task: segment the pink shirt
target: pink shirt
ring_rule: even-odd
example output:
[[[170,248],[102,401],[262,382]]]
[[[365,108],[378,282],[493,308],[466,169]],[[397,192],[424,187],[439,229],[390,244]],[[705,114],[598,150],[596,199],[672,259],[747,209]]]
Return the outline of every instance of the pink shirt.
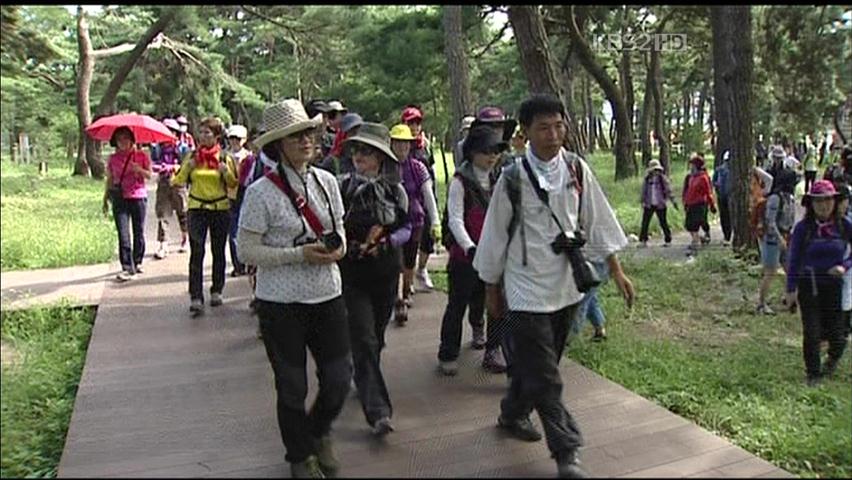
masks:
[[[150,169],[151,162],[147,154],[143,151],[134,149],[129,152],[117,152],[110,156],[107,167],[111,175],[112,180],[114,184],[118,182],[121,177],[127,157],[130,156],[130,160],[145,169]],[[133,172],[133,165],[128,165],[121,184],[122,188],[123,198],[128,199],[142,199],[147,198],[147,187],[143,176]]]

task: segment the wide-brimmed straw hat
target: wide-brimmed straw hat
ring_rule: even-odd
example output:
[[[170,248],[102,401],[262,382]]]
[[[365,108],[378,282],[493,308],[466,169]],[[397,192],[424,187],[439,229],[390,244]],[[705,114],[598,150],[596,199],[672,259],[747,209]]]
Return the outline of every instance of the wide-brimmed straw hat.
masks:
[[[344,141],[344,145],[350,145],[354,142],[360,142],[371,146],[379,150],[395,162],[399,163],[399,160],[393,152],[390,146],[390,133],[387,127],[381,124],[369,122],[365,122],[360,127],[357,133]]]
[[[318,127],[322,124],[322,114],[317,114],[314,118],[309,118],[302,103],[298,100],[293,98],[289,98],[268,106],[263,112],[262,125],[263,134],[252,142],[259,148],[272,141],[277,140],[294,133]]]
[[[392,140],[407,141],[412,141],[416,139],[412,133],[410,127],[406,124],[397,124],[390,129],[390,137]]]
[[[651,159],[653,160],[650,160],[648,166],[645,173],[649,173],[655,170],[664,171],[664,169],[659,160],[655,159]]]

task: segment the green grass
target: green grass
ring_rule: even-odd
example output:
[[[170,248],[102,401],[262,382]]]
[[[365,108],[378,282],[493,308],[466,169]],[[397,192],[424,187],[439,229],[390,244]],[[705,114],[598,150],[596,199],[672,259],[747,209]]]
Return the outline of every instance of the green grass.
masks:
[[[749,266],[726,251],[706,251],[692,265],[675,266],[654,260],[624,258],[622,264],[637,287],[638,301],[632,313],[627,311],[615,286],[609,281],[600,296],[607,319],[608,341],[601,344],[590,342],[586,335],[576,339],[568,356],[606,377],[728,439],[739,446],[801,477],[852,477],[852,370],[847,356],[836,377],[815,390],[805,387],[801,343],[801,325],[798,314],[782,313],[775,317],[751,315],[759,279],[757,273],[749,273]],[[782,289],[778,281],[769,299],[779,299]]]
[[[608,282],[599,293],[607,320],[608,340],[600,344],[589,341],[589,329],[572,343],[568,355],[577,362],[725,438],[752,453],[799,476],[814,478],[852,478],[852,361],[848,350],[836,377],[814,390],[804,386],[800,316],[784,312],[774,317],[752,315],[760,275],[751,263],[736,259],[727,249],[702,252],[695,263],[677,266],[654,259],[643,260],[626,253],[621,256],[624,269],[637,288],[637,302],[632,312],[627,311],[614,283]],[[639,202],[640,177],[619,182],[613,181],[613,160],[610,154],[591,155],[590,162],[626,232],[638,234],[641,217]],[[678,199],[685,166],[675,163],[672,184]],[[446,271],[429,272],[437,288],[447,292]],[[669,220],[673,230],[682,230],[683,213],[669,209]],[[784,287],[777,279],[769,299],[777,306]]]
[[[52,307],[20,311],[0,311],[4,349],[9,346],[16,352],[17,362],[3,365],[0,374],[2,385],[2,427],[0,431],[2,442],[0,458],[0,478],[52,478],[56,476],[84,362],[95,313],[93,308],[74,308],[65,303]]]
[[[111,261],[115,256],[117,238],[112,220],[104,218],[101,209],[103,194],[103,182],[81,177],[73,177],[65,170],[53,170],[43,177],[38,174],[37,165],[18,165],[5,160],[0,163],[0,204],[2,208],[0,219],[0,235],[3,239],[0,251],[0,267],[2,271],[59,267],[100,263]]]

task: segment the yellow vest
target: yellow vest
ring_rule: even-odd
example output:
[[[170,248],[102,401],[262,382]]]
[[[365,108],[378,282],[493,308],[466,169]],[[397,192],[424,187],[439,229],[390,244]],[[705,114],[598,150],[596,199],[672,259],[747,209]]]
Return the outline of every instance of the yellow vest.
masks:
[[[230,207],[227,188],[238,186],[237,172],[233,157],[223,150],[221,154],[227,167],[224,177],[219,171],[202,166],[190,167],[190,160],[194,159],[194,152],[187,153],[178,172],[172,179],[172,185],[185,185],[188,181],[190,185],[188,196],[188,209],[202,209],[218,211],[228,211]]]

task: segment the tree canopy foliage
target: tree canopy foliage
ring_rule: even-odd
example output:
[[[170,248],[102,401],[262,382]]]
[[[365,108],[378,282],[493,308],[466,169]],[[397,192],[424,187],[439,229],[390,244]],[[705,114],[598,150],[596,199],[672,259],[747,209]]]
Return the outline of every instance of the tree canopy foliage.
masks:
[[[209,114],[256,129],[265,104],[285,97],[338,99],[368,120],[396,124],[403,106],[413,103],[424,107],[426,130],[442,139],[452,123],[441,6],[217,5],[161,6],[120,4],[87,13],[94,52],[134,45],[166,9],[181,8],[174,21],[153,41],[131,71],[115,99],[114,110],[148,113],[158,117],[185,114],[194,122]],[[793,138],[828,127],[835,111],[852,90],[852,10],[836,5],[818,6],[755,6],[752,37],[755,45],[754,110],[755,133]],[[19,134],[26,133],[37,155],[56,162],[73,156],[77,137],[75,89],[78,54],[74,12],[60,6],[1,6],[2,128],[5,147],[11,149]],[[693,150],[709,150],[713,134],[712,41],[708,6],[584,6],[578,13],[583,36],[591,42],[601,35],[650,32],[666,17],[665,31],[687,34],[687,50],[660,53],[660,68],[663,135]],[[502,7],[469,5],[463,7],[463,29],[469,64],[471,96],[474,107],[497,104],[513,116],[528,91],[520,56]],[[604,122],[612,111],[600,86],[578,62],[568,29],[568,7],[549,6],[540,8],[555,66],[566,93],[566,102],[586,132],[585,148],[609,148],[612,128]],[[649,52],[596,50],[597,62],[624,93],[636,137],[644,134],[640,127],[649,70]],[[91,87],[92,105],[96,107],[127,53],[97,56]]]

